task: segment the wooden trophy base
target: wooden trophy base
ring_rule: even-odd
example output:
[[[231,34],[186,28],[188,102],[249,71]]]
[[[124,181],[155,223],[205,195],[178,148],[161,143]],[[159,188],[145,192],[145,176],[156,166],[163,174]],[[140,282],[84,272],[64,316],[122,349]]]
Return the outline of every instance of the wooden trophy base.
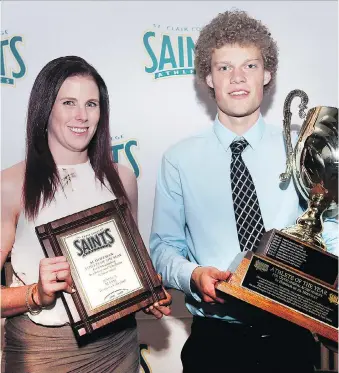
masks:
[[[245,255],[229,280],[217,283],[216,289],[296,324],[333,341],[338,342],[338,292],[330,287],[304,276],[302,272],[291,268],[277,261],[262,255],[249,251]]]

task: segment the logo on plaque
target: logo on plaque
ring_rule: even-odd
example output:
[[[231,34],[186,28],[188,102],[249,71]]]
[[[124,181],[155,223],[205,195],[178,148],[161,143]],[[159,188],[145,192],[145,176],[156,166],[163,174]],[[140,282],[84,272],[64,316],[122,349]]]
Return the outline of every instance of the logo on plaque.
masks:
[[[329,296],[329,302],[331,303],[338,304],[338,296],[332,293],[330,293]]]
[[[254,266],[257,270],[263,272],[267,272],[269,268],[269,266],[261,261],[260,260],[256,260]]]
[[[83,233],[85,234],[71,236],[70,238],[73,238],[73,246],[78,250],[78,256],[84,257],[89,254],[94,252],[94,251],[102,249],[107,247],[111,247],[115,241],[114,237],[112,235],[110,227],[105,229],[103,228],[98,229],[91,233],[87,232]]]

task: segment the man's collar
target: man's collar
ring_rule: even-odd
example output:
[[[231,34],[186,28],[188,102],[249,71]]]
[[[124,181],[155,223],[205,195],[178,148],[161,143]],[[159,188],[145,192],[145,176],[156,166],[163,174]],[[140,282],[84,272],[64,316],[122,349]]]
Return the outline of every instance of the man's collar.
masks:
[[[227,152],[230,146],[230,145],[234,140],[242,138],[246,139],[252,149],[256,149],[259,145],[260,141],[262,138],[266,125],[264,120],[261,114],[260,114],[258,119],[256,123],[245,133],[241,136],[236,134],[221,124],[219,120],[217,114],[214,122],[213,127],[215,133],[220,142]]]

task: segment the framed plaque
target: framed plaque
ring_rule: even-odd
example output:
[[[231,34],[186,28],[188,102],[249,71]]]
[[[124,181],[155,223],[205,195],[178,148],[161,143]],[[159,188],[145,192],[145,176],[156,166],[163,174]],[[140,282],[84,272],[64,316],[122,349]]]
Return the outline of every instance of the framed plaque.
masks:
[[[166,298],[161,282],[156,273],[135,222],[124,198],[114,200],[39,226],[35,230],[46,256],[51,257],[64,255],[70,265],[71,274],[76,292],[72,294],[65,293],[61,294],[73,330],[78,337],[88,334],[101,327],[122,317],[137,311],[158,301]]]

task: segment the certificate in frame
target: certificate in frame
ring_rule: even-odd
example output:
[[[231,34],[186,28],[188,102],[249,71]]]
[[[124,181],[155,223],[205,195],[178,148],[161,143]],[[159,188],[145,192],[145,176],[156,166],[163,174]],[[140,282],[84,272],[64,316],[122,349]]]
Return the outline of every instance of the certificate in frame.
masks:
[[[34,228],[47,258],[64,255],[70,265],[72,279],[76,292],[72,294],[62,293],[61,296],[70,320],[70,324],[77,337],[88,334],[105,325],[150,305],[166,297],[162,284],[157,275],[137,227],[129,209],[125,197],[121,198],[96,206]]]

